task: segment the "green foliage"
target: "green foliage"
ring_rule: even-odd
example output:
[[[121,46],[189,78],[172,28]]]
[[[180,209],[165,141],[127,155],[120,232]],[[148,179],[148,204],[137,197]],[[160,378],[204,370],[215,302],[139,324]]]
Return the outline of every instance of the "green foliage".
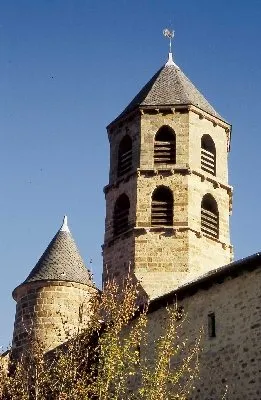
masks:
[[[88,326],[82,326],[80,317],[78,333],[72,338],[68,331],[68,342],[51,352],[44,354],[41,350],[41,344],[32,340],[19,359],[13,360],[9,365],[9,371],[0,362],[0,398],[14,400],[67,400],[71,399],[84,400],[121,400],[125,399],[134,400],[185,400],[192,389],[194,382],[198,375],[198,359],[200,335],[192,347],[180,342],[178,332],[182,323],[179,313],[175,306],[169,307],[167,311],[166,324],[157,338],[151,342],[150,335],[150,324],[147,306],[141,310],[137,305],[138,292],[136,287],[129,278],[123,289],[118,287],[115,282],[108,283],[103,292],[99,297],[93,299],[89,322]]]

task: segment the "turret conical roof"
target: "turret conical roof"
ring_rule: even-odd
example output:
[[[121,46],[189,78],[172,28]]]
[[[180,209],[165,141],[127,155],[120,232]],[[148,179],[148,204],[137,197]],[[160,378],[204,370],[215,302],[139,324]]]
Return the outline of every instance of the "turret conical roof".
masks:
[[[52,280],[67,281],[85,284],[93,286],[93,284],[90,272],[86,267],[68,227],[67,222],[67,217],[64,217],[63,225],[51,241],[47,248],[29,275],[23,283],[24,284],[35,281]]]
[[[185,105],[193,105],[210,114],[220,119],[224,120],[214,109],[200,92],[181,70],[172,60],[172,53],[169,53],[169,58],[167,63],[157,71],[155,75],[150,80],[140,91],[119,116],[116,120],[121,118],[130,112],[138,108],[170,106]]]

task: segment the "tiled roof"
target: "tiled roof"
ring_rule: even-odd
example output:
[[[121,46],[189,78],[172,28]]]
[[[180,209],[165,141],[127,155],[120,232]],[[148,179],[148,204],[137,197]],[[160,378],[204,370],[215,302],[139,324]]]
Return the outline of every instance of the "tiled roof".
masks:
[[[116,120],[124,116],[138,107],[155,106],[166,106],[189,105],[193,105],[210,114],[220,119],[224,120],[215,110],[193,84],[173,61],[171,57],[171,63],[170,59],[151,79],[141,90],[123,111]]]
[[[29,275],[23,283],[27,283],[35,281],[50,280],[54,280],[75,282],[93,286],[93,284],[90,272],[85,266],[82,258],[71,234],[67,226],[66,222],[54,237],[41,257]]]

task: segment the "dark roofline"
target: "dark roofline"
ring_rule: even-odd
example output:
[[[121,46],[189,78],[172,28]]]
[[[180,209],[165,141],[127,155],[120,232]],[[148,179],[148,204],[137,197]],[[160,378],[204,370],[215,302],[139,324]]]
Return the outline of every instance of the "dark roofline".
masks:
[[[234,278],[242,274],[246,271],[251,272],[255,270],[261,266],[261,253],[255,253],[255,254],[231,263],[214,270],[213,270],[197,279],[177,288],[171,292],[164,295],[151,301],[148,309],[148,313],[151,313],[157,310],[170,304],[176,303],[177,299],[179,301],[185,298],[193,295],[197,292],[202,289],[207,290],[212,286],[217,283],[223,283],[226,278],[229,277]]]

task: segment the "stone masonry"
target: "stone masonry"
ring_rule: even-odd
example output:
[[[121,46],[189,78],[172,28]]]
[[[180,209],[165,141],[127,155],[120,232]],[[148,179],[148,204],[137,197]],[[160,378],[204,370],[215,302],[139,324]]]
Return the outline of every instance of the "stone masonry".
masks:
[[[195,383],[195,388],[189,399],[194,400],[213,400],[222,399],[227,389],[226,399],[233,400],[261,400],[261,333],[260,329],[261,325],[260,301],[261,297],[261,266],[259,254],[251,257],[258,259],[255,263],[259,266],[253,270],[249,260],[243,260],[243,271],[240,272],[240,266],[235,265],[234,273],[225,270],[230,268],[225,266],[223,278],[213,272],[210,276],[197,282],[189,288],[190,284],[180,288],[165,299],[165,303],[155,307],[153,312],[149,313],[148,338],[149,358],[153,352],[153,340],[159,336],[166,325],[167,319],[166,304],[174,307],[177,299],[178,305],[184,307],[184,322],[179,321],[180,327],[178,333],[180,343],[188,340],[186,348],[192,345],[203,329],[202,339],[200,344],[201,350],[199,356],[199,379]],[[215,315],[215,337],[210,337],[208,323],[208,317],[210,313]],[[141,352],[146,350],[141,347]]]
[[[111,150],[110,182],[105,189],[106,199],[106,221],[104,251],[104,281],[108,274],[121,280],[126,274],[127,268],[131,269],[149,297],[154,298],[171,290],[175,287],[208,271],[230,262],[234,258],[229,235],[229,217],[232,206],[232,190],[228,183],[227,153],[229,146],[230,125],[191,106],[172,109],[167,107],[163,110],[146,109],[108,127]],[[156,229],[151,227],[151,197],[154,189],[161,185],[169,187],[174,194],[174,220],[172,229]],[[155,166],[153,156],[155,134],[163,124],[171,127],[176,135],[176,164]],[[219,239],[209,238],[201,233],[201,200],[205,193],[211,193],[218,204],[219,220]],[[130,202],[130,230],[119,237],[113,237],[113,212],[116,199],[122,193],[128,194]],[[122,178],[117,179],[117,154],[120,141],[127,133],[133,140],[133,158],[132,171]],[[201,170],[201,136],[207,133],[213,138],[216,148],[216,177]]]
[[[26,351],[30,351],[30,346],[37,344],[38,348],[44,352],[51,350],[63,343],[70,338],[86,325],[90,318],[91,302],[92,297],[96,295],[97,291],[92,281],[91,274],[84,264],[67,224],[67,217],[64,217],[63,225],[56,234],[24,282],[13,291],[13,296],[17,303],[12,346],[12,353],[15,357],[19,357]]]
[[[78,329],[86,325],[90,316],[90,303],[91,297],[95,295],[96,290],[80,283],[52,281],[42,282],[39,281],[26,284],[16,289],[14,296],[17,302],[14,332],[12,350],[16,353],[21,354],[26,348],[28,351],[28,338],[31,345],[33,340],[37,343],[44,352],[53,349],[66,341],[71,337],[78,332]]]
[[[201,350],[199,355],[200,379],[195,382],[195,388],[188,400],[219,400],[227,392],[227,400],[261,400],[261,312],[261,258],[259,253],[233,263],[233,248],[230,242],[229,217],[232,211],[232,188],[228,183],[228,153],[230,149],[231,125],[220,116],[177,66],[169,53],[168,61],[141,90],[119,116],[107,128],[110,145],[110,169],[108,185],[104,189],[106,204],[105,234],[103,248],[103,283],[114,277],[120,285],[130,275],[139,282],[145,295],[151,299],[148,305],[148,348],[141,342],[140,355],[153,358],[155,341],[164,331],[168,316],[167,308],[181,306],[185,314],[178,324],[177,338],[181,342],[186,342],[188,350],[202,331]],[[13,351],[20,355],[28,346],[28,339],[31,335],[40,343],[44,351],[52,350],[77,333],[79,325],[84,326],[90,318],[91,300],[98,292],[73,240],[65,218],[63,224],[25,281],[13,291],[13,295],[17,303],[13,342]],[[175,141],[175,155],[164,163],[157,160],[157,133],[166,126],[176,140],[160,139],[172,152]],[[153,197],[155,190],[162,187],[168,188],[164,193],[171,193],[171,202]],[[213,153],[203,146],[205,134],[214,146]],[[207,196],[214,208],[203,206],[203,199]],[[210,154],[212,170],[203,166]],[[153,220],[153,204],[160,217],[158,221]],[[183,360],[176,358],[173,362],[178,364]],[[116,201],[124,198],[121,207]]]

